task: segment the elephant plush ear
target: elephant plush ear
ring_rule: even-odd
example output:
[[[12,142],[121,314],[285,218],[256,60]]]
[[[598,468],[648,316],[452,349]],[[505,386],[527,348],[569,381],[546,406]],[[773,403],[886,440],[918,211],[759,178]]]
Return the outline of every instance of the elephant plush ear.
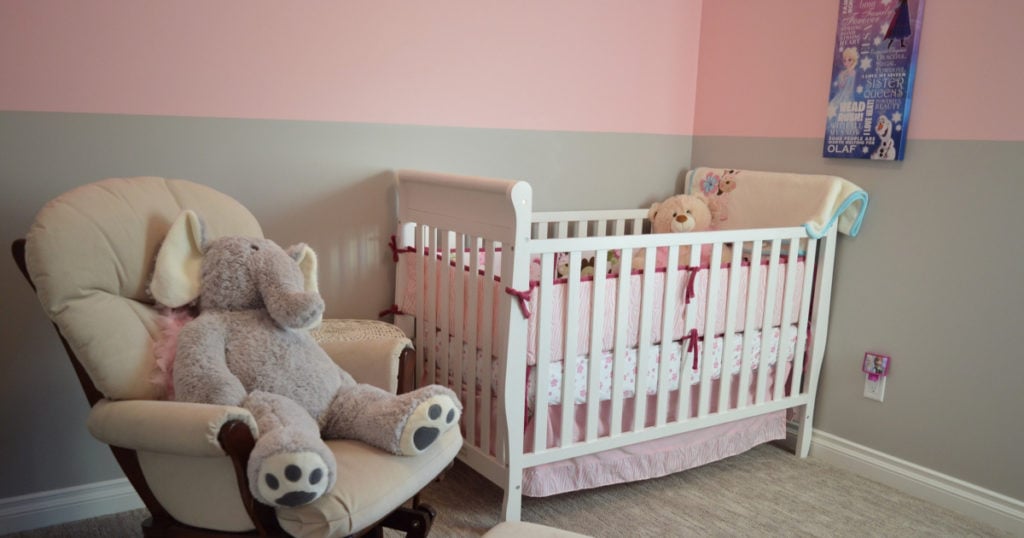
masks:
[[[203,240],[203,226],[198,216],[191,210],[186,210],[180,214],[171,226],[157,256],[153,277],[150,286],[150,291],[155,300],[164,305],[175,308],[186,305],[199,297],[200,287]]]
[[[304,289],[308,292],[319,293],[317,271],[318,273],[318,263],[316,254],[305,242],[290,246],[287,250],[288,254],[297,262],[304,276]]]

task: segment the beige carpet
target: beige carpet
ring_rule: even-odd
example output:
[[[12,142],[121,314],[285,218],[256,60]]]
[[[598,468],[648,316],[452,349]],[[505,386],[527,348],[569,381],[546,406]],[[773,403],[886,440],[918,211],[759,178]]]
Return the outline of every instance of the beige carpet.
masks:
[[[738,456],[700,468],[657,479],[544,498],[524,498],[523,519],[599,537],[763,536],[808,537],[836,536],[863,537],[997,537],[1009,535],[998,530],[811,458],[803,460],[773,446],[764,445]],[[440,511],[431,535],[440,538],[477,537],[498,521],[502,496],[501,490],[462,464],[457,464],[442,481],[427,488],[422,498]],[[139,524],[148,514],[140,510],[13,535],[24,538],[140,536]]]

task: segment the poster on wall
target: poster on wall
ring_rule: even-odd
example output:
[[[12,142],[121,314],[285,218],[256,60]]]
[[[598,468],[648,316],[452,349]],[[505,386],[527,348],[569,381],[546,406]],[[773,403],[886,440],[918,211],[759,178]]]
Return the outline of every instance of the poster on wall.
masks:
[[[925,0],[840,0],[840,4],[823,150],[823,157],[903,161],[923,11]]]

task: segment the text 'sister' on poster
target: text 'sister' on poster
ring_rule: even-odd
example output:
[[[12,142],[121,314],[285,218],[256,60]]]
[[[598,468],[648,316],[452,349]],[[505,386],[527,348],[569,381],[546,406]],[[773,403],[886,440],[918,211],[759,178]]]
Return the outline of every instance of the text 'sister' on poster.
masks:
[[[925,0],[840,0],[823,151],[824,157],[888,160],[903,160],[922,18]]]

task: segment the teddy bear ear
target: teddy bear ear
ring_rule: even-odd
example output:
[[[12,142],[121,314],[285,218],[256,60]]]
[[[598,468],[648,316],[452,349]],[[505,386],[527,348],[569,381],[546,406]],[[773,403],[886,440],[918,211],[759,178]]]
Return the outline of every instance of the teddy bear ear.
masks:
[[[654,202],[651,206],[648,212],[647,217],[649,221],[653,221],[655,219],[656,215],[658,209],[661,204],[658,202]]]
[[[318,293],[318,263],[316,254],[305,242],[290,246],[286,252],[297,262],[303,274],[305,291],[310,292]]]
[[[161,304],[174,308],[181,307],[195,300],[199,296],[204,237],[203,225],[197,214],[189,209],[180,214],[172,224],[157,254],[153,276],[150,286],[150,291],[155,300]]]

